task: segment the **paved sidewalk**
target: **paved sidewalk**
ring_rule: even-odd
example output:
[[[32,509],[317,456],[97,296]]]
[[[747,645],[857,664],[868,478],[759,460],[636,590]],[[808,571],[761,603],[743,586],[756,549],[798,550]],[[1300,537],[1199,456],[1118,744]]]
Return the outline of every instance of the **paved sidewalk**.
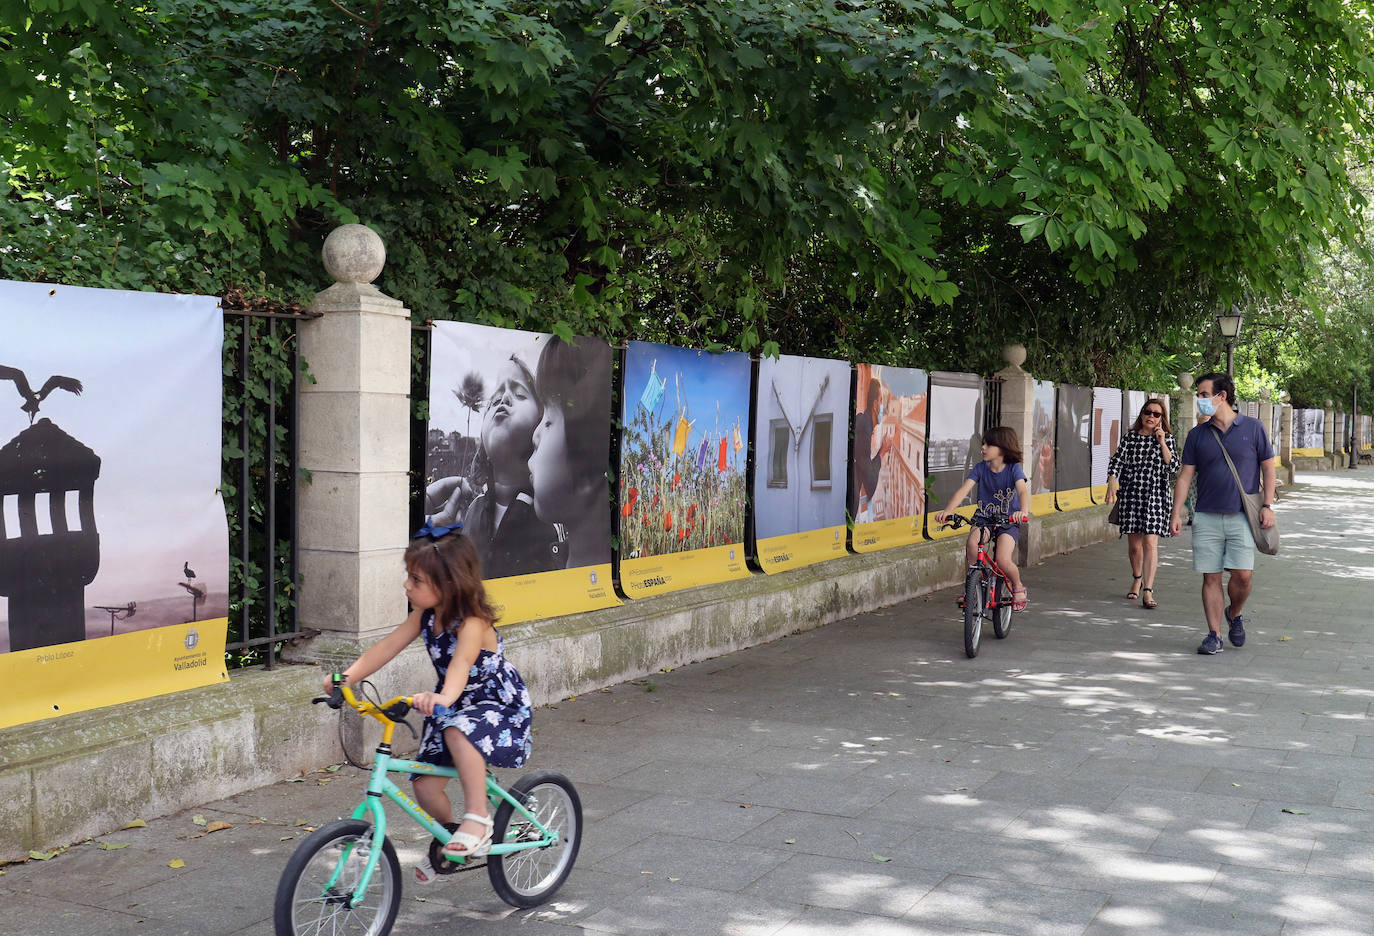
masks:
[[[1191,573],[1187,537],[1164,545],[1155,612],[1123,600],[1131,579],[1123,541],[1084,549],[1028,570],[1031,606],[1005,642],[986,636],[978,659],[964,658],[953,590],[537,711],[534,768],[560,768],[580,787],[587,825],[581,855],[565,888],[545,907],[519,913],[498,901],[481,871],[420,888],[406,880],[396,934],[737,934],[741,936],[961,936],[965,934],[1363,936],[1374,929],[1374,675],[1370,662],[1374,561],[1374,469],[1308,475],[1280,504],[1283,554],[1261,559],[1244,648],[1201,657],[1200,578]],[[0,933],[26,936],[270,934],[276,877],[307,828],[349,812],[362,790],[362,774],[346,767],[247,793],[72,848],[50,860],[9,866],[0,875]],[[407,865],[421,854],[407,822],[397,849]],[[195,817],[233,827],[205,834]]]

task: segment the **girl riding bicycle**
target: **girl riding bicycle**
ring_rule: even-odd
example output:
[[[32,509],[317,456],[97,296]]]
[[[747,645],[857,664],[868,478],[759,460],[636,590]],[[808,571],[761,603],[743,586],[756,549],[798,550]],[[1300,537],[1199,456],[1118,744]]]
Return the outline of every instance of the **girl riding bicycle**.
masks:
[[[463,792],[465,811],[462,822],[442,853],[449,858],[475,858],[487,854],[493,838],[485,785],[486,766],[521,767],[530,753],[531,699],[519,672],[504,658],[502,639],[494,627],[495,614],[485,595],[476,548],[457,526],[435,528],[426,523],[403,554],[407,575],[404,587],[412,612],[396,629],[366,651],[341,674],[348,685],[363,680],[391,660],[418,636],[422,636],[438,677],[434,691],[415,694],[412,707],[426,715],[417,761],[456,768]],[[422,808],[441,823],[451,823],[452,805],[445,790],[448,777],[412,776],[415,798]],[[437,876],[427,857],[416,869],[416,883],[429,883]],[[325,689],[332,690],[332,676],[325,677]]]
[[[978,508],[1006,512],[1012,524],[1029,520],[1030,512],[1021,510],[1021,505],[1031,502],[1026,476],[1021,466],[1022,454],[1016,432],[1009,427],[998,426],[983,435],[981,450],[983,461],[974,467],[966,480],[951,498],[947,506],[935,515],[936,523],[944,523],[976,486]],[[1013,526],[1000,532],[995,545],[995,562],[1013,585],[1013,611],[1024,611],[1027,605],[1027,594],[1014,559],[1020,528]],[[970,531],[966,546],[966,561],[971,565],[976,562],[980,528],[974,527]]]

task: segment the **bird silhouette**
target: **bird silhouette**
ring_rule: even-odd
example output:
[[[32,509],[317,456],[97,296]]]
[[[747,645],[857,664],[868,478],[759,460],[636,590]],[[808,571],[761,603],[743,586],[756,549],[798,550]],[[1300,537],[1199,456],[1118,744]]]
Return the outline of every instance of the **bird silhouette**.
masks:
[[[189,562],[184,562],[183,573],[188,580],[193,580],[196,578],[196,574],[189,566]]]
[[[45,381],[38,393],[33,392],[24,373],[16,368],[0,365],[0,380],[8,379],[14,381],[16,388],[24,400],[21,410],[28,414],[31,426],[39,410],[41,401],[54,389],[62,389],[77,395],[82,394],[83,384],[74,378],[58,375],[52,375]]]

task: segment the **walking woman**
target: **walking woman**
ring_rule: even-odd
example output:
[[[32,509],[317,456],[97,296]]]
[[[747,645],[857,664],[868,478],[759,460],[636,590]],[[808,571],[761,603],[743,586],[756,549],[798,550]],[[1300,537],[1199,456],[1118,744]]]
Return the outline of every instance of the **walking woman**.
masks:
[[[1127,536],[1133,579],[1127,599],[1139,599],[1147,610],[1159,606],[1152,593],[1158,561],[1157,539],[1168,535],[1172,506],[1173,483],[1180,469],[1175,440],[1170,429],[1163,403],[1157,399],[1149,399],[1108,463],[1106,503],[1111,504],[1120,496],[1119,516],[1121,532]]]

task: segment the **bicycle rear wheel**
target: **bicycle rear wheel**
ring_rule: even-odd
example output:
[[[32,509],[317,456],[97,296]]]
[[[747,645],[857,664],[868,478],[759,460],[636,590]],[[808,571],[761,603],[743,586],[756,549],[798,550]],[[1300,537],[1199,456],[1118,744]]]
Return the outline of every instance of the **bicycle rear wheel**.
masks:
[[[375,827],[369,822],[350,818],[324,826],[305,839],[291,857],[279,881],[274,906],[275,936],[316,936],[346,934],[361,936],[387,936],[398,914],[401,891],[400,866],[391,841],[383,839],[379,846],[383,849],[362,904],[351,909],[348,905],[371,851],[379,845],[374,839]]]
[[[1000,639],[1005,638],[1011,631],[1013,620],[1013,599],[1010,586],[1007,580],[1000,576],[995,576],[995,594],[996,598],[992,612],[993,627],[996,637]]]
[[[987,587],[983,571],[978,567],[968,569],[965,584],[964,617],[964,646],[967,657],[972,658],[977,656],[980,644],[983,618],[987,612],[986,603]]]
[[[487,864],[491,884],[499,897],[512,906],[520,908],[533,907],[548,900],[562,885],[571,871],[580,847],[582,812],[580,797],[569,779],[555,771],[540,771],[521,777],[508,791],[549,830],[559,832],[558,844],[489,857]],[[493,843],[540,841],[544,834],[509,803],[503,799],[494,817]]]

